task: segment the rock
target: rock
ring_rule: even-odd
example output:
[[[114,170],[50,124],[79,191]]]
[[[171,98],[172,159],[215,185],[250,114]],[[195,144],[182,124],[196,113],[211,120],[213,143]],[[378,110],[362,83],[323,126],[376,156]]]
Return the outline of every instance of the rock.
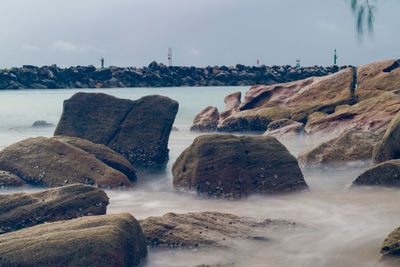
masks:
[[[27,185],[26,182],[16,175],[12,173],[5,171],[0,170],[0,188],[7,187],[20,187],[26,185]]]
[[[32,125],[32,127],[50,127],[55,126],[51,123],[49,123],[43,120],[39,120],[35,121]]]
[[[293,227],[294,223],[280,220],[258,219],[237,216],[230,214],[215,212],[200,212],[196,213],[190,213],[182,214],[168,213],[160,217],[150,217],[139,221],[146,238],[147,245],[152,247],[169,248],[225,248],[230,247],[236,242],[243,240],[269,241],[268,230],[272,230],[282,227]]]
[[[43,224],[23,229],[15,232],[4,234],[0,236],[0,253],[1,257],[0,262],[1,266],[116,266],[135,266],[141,263],[147,252],[144,236],[138,223],[131,215],[127,214],[91,216],[70,220]]]
[[[375,163],[380,163],[388,160],[395,159],[400,159],[400,113],[396,113],[398,114],[393,118],[381,141],[376,144],[373,150],[372,158]]]
[[[357,73],[357,81],[358,85],[356,89],[355,88],[355,93],[359,101],[364,100],[368,98],[375,97],[381,94],[385,91],[391,91],[395,90],[400,89],[400,59],[391,59],[393,60],[388,60],[376,62],[359,67]]]
[[[387,262],[393,265],[394,266],[398,266],[400,263],[400,228],[397,228],[389,234],[387,238],[383,241],[382,247],[380,251],[380,259],[378,259],[382,262]]]
[[[0,233],[9,232],[43,223],[70,219],[88,215],[100,215],[106,213],[106,206],[109,204],[107,195],[102,191],[91,186],[80,184],[71,185],[49,189],[35,193],[26,193],[0,194]]]
[[[221,118],[224,119],[229,116],[233,114],[231,113],[238,112],[239,109],[238,109],[241,103],[241,93],[240,91],[231,94],[225,97],[224,101],[226,106],[225,109],[225,111],[221,113]]]
[[[350,161],[368,161],[371,159],[373,146],[378,142],[380,136],[370,132],[363,132],[350,130],[344,133],[340,136],[318,145],[310,149],[300,152],[300,153],[297,159],[300,165],[306,167],[314,167],[324,165],[340,166],[346,164]]]
[[[216,131],[219,120],[220,115],[217,108],[215,107],[209,106],[198,114],[196,116],[190,129],[193,131]]]
[[[232,267],[236,266],[232,263],[228,263],[226,264],[204,264],[193,266],[196,267]]]
[[[304,132],[304,124],[299,122],[294,121],[287,119],[282,119],[271,122],[267,127],[266,132],[262,135],[269,136],[278,136],[276,137],[287,135],[293,135],[300,134]]]
[[[137,179],[136,173],[134,168],[127,159],[118,153],[108,147],[101,144],[96,144],[84,139],[74,137],[60,136],[56,136],[51,139],[63,142],[78,148],[87,152],[91,154],[104,163],[110,167],[121,172],[126,175],[131,182],[135,182]]]
[[[390,122],[400,109],[400,90],[398,91],[386,92],[374,98],[369,98],[351,106],[343,106],[337,111],[331,114],[321,115],[316,118],[309,119],[306,125],[305,130],[307,134],[330,134],[338,136],[348,130],[368,131],[378,133],[386,130]]]
[[[168,160],[168,140],[176,114],[178,110],[178,103],[166,97],[155,95],[143,97],[135,101],[120,99],[101,93],[77,93],[69,99],[64,102],[64,108],[62,116],[55,131],[55,135],[60,135],[77,137],[89,140],[95,143],[104,144],[126,157],[134,166],[143,167],[164,165]]]
[[[36,138],[29,138],[7,147],[0,151],[0,169],[16,174],[29,184],[36,185],[54,186],[63,185],[70,183],[82,183],[94,185],[104,188],[130,187],[132,185],[128,178],[122,173],[108,166],[99,160],[94,156],[78,148],[53,138],[38,137]]]
[[[395,187],[400,187],[400,159],[386,161],[375,166],[367,170],[359,176],[353,183],[353,185],[367,185],[372,186],[377,185]]]
[[[258,85],[251,87],[247,92],[244,100],[239,107],[237,111],[232,113],[228,116],[222,116],[217,128],[220,131],[232,132],[237,131],[266,131],[268,125],[271,121],[283,119],[289,119],[303,123],[307,122],[307,117],[314,112],[326,112],[333,113],[337,105],[352,104],[355,102],[354,89],[354,72],[353,68],[348,68],[337,73],[322,77],[313,77],[298,81],[268,86]]]
[[[277,139],[273,137],[261,136],[246,136],[222,135],[214,134],[212,135],[205,135],[197,137],[189,147],[181,154],[173,165],[173,183],[175,188],[180,188],[194,190],[201,194],[205,194],[220,197],[227,197],[238,198],[242,196],[246,196],[252,193],[259,193],[266,194],[288,192],[308,188],[298,165],[297,161]]]

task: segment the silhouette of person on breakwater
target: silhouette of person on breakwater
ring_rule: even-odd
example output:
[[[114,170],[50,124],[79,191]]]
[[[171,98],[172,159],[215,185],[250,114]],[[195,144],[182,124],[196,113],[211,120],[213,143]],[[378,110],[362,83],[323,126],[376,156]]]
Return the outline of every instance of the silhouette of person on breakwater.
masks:
[[[104,60],[103,56],[100,60],[101,64],[101,68],[104,68]]]

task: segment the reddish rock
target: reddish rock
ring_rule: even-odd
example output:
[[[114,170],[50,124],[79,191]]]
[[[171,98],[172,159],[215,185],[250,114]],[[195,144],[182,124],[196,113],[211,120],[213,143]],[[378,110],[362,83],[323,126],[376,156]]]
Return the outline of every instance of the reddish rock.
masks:
[[[0,170],[0,186],[1,188],[6,187],[20,187],[26,185],[28,184],[22,179],[16,175],[12,173],[5,171]]]
[[[217,127],[219,121],[220,115],[217,108],[215,107],[209,106],[198,114],[195,118],[191,127],[191,130],[200,131],[214,131],[218,128]]]
[[[238,112],[238,109],[241,103],[241,92],[235,92],[225,97],[224,101],[226,106],[225,109],[225,111],[221,113],[221,118],[224,119],[229,116],[233,114],[234,112]]]

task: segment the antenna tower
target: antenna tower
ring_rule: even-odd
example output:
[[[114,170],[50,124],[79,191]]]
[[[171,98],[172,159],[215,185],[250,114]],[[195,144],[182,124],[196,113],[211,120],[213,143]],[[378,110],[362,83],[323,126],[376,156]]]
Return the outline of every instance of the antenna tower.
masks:
[[[169,66],[172,66],[172,48],[170,48],[172,47],[168,48],[168,58]]]

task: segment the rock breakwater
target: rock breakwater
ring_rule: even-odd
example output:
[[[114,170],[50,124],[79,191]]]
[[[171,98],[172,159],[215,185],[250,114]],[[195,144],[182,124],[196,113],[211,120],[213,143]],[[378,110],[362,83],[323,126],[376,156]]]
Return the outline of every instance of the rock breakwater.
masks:
[[[266,85],[293,81],[303,79],[314,76],[324,76],[335,72],[340,68],[336,67],[323,67],[319,66],[307,67],[294,67],[289,65],[283,66],[262,66],[258,67],[241,65],[231,66],[210,66],[203,68],[195,67],[173,66],[169,67],[163,64],[152,62],[146,67],[139,68],[133,67],[117,67],[97,68],[93,66],[79,66],[67,68],[60,68],[55,65],[39,67],[30,65],[25,65],[20,68],[13,68],[0,70],[0,89],[50,89],[73,88],[111,88],[134,87],[167,87],[190,86],[242,86],[260,84]]]

